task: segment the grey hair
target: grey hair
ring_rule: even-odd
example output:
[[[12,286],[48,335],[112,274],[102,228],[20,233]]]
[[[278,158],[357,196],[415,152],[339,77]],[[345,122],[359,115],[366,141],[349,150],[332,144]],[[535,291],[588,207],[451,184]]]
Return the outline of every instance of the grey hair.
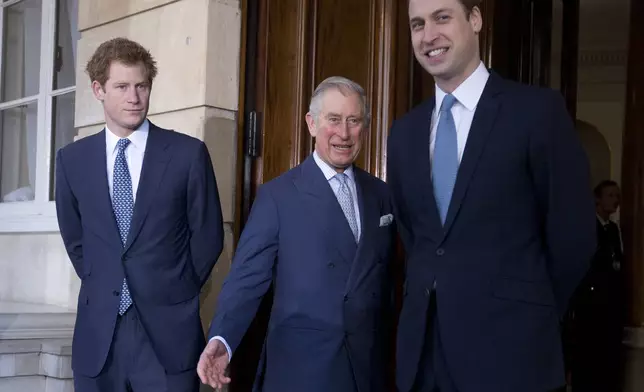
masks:
[[[346,95],[349,93],[357,93],[362,104],[362,114],[365,127],[369,125],[371,117],[365,91],[359,84],[347,78],[340,76],[331,76],[320,83],[316,88],[313,93],[310,101],[309,110],[315,121],[317,123],[321,111],[322,101],[325,92],[332,89],[339,90],[342,94]]]

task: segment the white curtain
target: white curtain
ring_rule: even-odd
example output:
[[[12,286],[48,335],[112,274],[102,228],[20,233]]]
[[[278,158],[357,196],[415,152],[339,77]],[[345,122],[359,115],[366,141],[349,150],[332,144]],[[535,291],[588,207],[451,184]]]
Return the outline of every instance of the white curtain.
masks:
[[[35,190],[38,130],[37,125],[37,109],[43,110],[34,103],[24,107],[5,110],[0,113],[0,200],[5,202],[33,200]],[[5,54],[2,59],[4,76],[3,81],[4,101],[11,100],[35,94],[45,86],[39,86],[40,64],[41,0],[26,0],[11,7],[5,8]],[[76,44],[80,36],[77,26],[78,12],[78,0],[59,0],[58,5],[58,39],[56,43],[61,49],[62,67],[55,72],[56,83],[55,88],[69,87],[75,85],[76,53]],[[54,98],[53,127],[55,132],[52,136],[54,151],[72,142],[76,134],[74,127],[74,92]]]
[[[5,44],[3,62],[3,87],[5,100],[12,100],[37,93],[39,89],[41,10],[39,1],[27,0],[12,7],[5,8]],[[37,104],[30,105],[2,111],[2,157],[0,192],[4,201],[14,201],[33,200],[34,193],[37,134]]]
[[[58,44],[62,50],[62,62],[60,70],[57,73],[57,88],[71,87],[75,84],[76,72],[76,54],[77,42],[80,37],[77,26],[78,4],[78,0],[65,0],[59,2],[59,8]],[[63,96],[58,96],[55,100],[54,125],[54,151],[56,151],[64,146],[73,142],[76,135],[74,124],[74,93],[70,93]]]

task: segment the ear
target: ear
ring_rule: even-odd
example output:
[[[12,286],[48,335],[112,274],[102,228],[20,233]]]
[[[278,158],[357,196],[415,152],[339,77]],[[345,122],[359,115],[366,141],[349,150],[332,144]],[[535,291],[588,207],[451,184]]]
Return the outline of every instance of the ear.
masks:
[[[470,13],[469,18],[470,25],[472,26],[473,31],[477,34],[479,34],[482,28],[482,16],[480,8],[477,6],[475,6]]]
[[[316,137],[317,132],[317,128],[313,116],[310,112],[308,112],[305,117],[309,132],[312,137]]]
[[[91,85],[92,91],[96,99],[102,102],[103,101],[105,96],[105,92],[103,86],[97,81],[93,81]]]

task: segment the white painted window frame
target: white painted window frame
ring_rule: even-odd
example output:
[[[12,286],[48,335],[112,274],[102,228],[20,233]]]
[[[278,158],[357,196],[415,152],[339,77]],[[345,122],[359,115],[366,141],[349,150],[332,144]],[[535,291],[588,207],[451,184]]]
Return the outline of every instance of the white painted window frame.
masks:
[[[52,153],[53,101],[54,97],[76,91],[76,86],[53,90],[56,30],[57,0],[42,0],[41,22],[39,94],[11,101],[0,103],[0,109],[7,109],[31,103],[37,103],[37,133],[35,181],[34,187],[35,197],[33,201],[0,203],[0,234],[7,233],[43,233],[59,231],[56,215],[55,202],[50,201],[50,190],[53,184],[51,172],[52,168]],[[4,9],[24,0],[10,0],[0,4],[0,53],[3,53]],[[0,76],[2,72],[2,59],[0,55]],[[0,78],[0,88],[3,79]]]

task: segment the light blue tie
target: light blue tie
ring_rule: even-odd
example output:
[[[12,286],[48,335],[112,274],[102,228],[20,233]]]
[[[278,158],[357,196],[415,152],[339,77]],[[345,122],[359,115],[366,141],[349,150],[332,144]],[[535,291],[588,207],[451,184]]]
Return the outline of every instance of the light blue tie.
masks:
[[[336,194],[336,196],[352,231],[356,242],[358,243],[359,237],[357,221],[351,189],[348,184],[348,176],[344,173],[338,173],[333,177],[341,184]]]
[[[133,211],[134,203],[131,177],[129,171],[125,155],[125,150],[130,143],[130,139],[120,139],[117,144],[118,151],[114,166],[113,181],[113,194],[112,199],[113,209],[122,243],[125,246],[130,227]],[[132,301],[126,280],[123,279],[121,294],[118,312],[122,316],[132,304]]]
[[[432,177],[434,193],[442,224],[444,224],[446,219],[459,166],[458,157],[458,149],[455,123],[451,111],[452,106],[457,101],[453,95],[449,94],[444,97],[441,107],[439,122],[437,128],[432,164]]]

